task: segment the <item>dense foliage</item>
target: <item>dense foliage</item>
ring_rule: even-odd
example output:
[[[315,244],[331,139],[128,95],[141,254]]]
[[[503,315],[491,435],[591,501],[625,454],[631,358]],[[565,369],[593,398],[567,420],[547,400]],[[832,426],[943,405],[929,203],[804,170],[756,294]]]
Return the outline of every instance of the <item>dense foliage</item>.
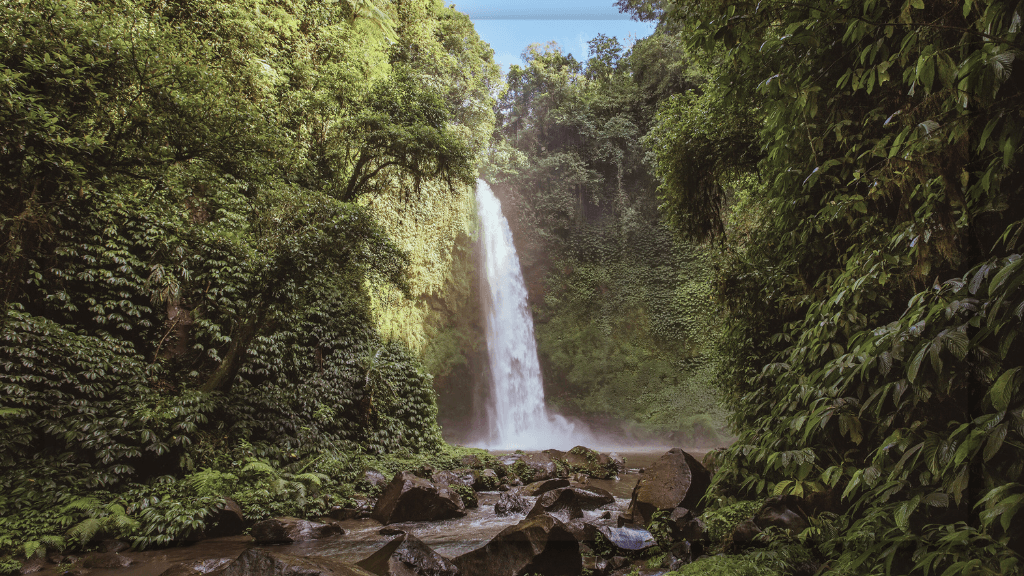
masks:
[[[0,555],[28,541],[20,553],[32,555],[74,540],[89,541],[85,529],[62,532],[92,517],[89,529],[134,536],[140,544],[165,543],[180,537],[231,492],[242,494],[267,480],[269,502],[292,501],[323,483],[311,462],[324,455],[443,450],[431,375],[421,362],[422,350],[377,328],[386,319],[375,305],[381,294],[418,302],[425,283],[436,291],[460,264],[457,243],[466,244],[475,166],[492,125],[493,61],[465,17],[439,2],[289,2],[17,0],[0,5],[0,212],[3,314],[0,335]],[[387,218],[417,206],[443,207],[452,224],[434,230],[428,217],[397,228]],[[448,256],[424,279],[416,238]],[[221,476],[223,491],[191,490],[194,475]],[[253,503],[251,515],[296,512]],[[181,505],[189,509],[189,526],[173,523]],[[433,354],[435,364],[458,354],[458,349]]]
[[[676,36],[656,34],[625,51],[617,39],[600,35],[589,42],[590,58],[581,62],[555,45],[533,46],[524,53],[524,66],[512,65],[505,90],[497,105],[499,128],[491,151],[489,176],[509,216],[533,307],[536,335],[548,397],[563,410],[613,424],[622,423],[641,437],[656,433],[660,442],[720,441],[723,423],[714,384],[719,367],[714,335],[719,331],[713,304],[713,273],[705,250],[691,243],[679,242],[658,217],[654,175],[640,137],[650,129],[659,101],[694,85],[698,72],[683,59],[682,44]]]
[[[1024,75],[1017,64],[1024,4],[995,0],[878,2],[871,0],[748,3],[727,1],[666,2],[664,26],[681,30],[712,71],[703,89],[665,101],[649,140],[656,158],[665,214],[681,232],[694,239],[715,239],[723,254],[719,298],[729,309],[728,347],[731,364],[727,386],[740,439],[728,450],[716,479],[721,490],[735,489],[749,496],[787,493],[841,497],[835,537],[815,544],[828,574],[1008,574],[1021,572],[1024,438],[1021,331],[1024,308],[1024,275],[1020,255]]]

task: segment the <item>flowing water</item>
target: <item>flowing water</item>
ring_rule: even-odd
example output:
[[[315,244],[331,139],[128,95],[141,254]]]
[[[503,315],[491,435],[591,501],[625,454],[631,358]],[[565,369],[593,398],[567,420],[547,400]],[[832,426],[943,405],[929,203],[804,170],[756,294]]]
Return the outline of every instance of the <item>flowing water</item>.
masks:
[[[587,434],[583,427],[547,410],[527,292],[508,222],[502,212],[500,202],[486,182],[478,179],[476,192],[482,249],[481,282],[491,376],[490,404],[487,409],[489,435],[477,442],[486,448],[531,450],[553,448],[565,450],[586,441]]]

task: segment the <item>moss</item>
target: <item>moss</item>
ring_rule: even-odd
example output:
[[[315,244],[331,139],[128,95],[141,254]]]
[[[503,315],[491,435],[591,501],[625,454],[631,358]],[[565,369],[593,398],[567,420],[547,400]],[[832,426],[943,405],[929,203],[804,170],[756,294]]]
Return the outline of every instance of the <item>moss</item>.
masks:
[[[705,523],[710,541],[715,542],[721,542],[729,536],[737,524],[751,517],[761,509],[763,502],[759,501],[741,501],[713,510],[707,511],[701,516]]]
[[[744,555],[719,555],[715,556],[705,556],[690,564],[684,566],[678,570],[667,574],[664,576],[780,576],[780,573],[760,565],[753,557]]]

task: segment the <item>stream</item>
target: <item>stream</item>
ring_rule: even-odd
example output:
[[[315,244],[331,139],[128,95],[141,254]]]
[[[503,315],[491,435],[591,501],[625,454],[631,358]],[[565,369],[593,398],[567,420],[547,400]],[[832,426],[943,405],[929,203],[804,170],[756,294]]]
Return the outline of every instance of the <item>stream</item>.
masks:
[[[453,558],[482,546],[502,530],[521,521],[525,514],[498,517],[492,510],[501,492],[478,492],[479,507],[467,510],[466,517],[436,522],[413,522],[392,524],[387,527],[411,533],[442,555]],[[89,569],[88,576],[158,576],[175,565],[205,562],[210,570],[217,568],[221,558],[224,563],[237,557],[247,549],[254,546],[249,535],[204,540],[191,545],[137,552],[129,551],[121,554],[132,559],[133,564],[127,568]],[[395,536],[380,534],[382,526],[372,519],[353,519],[340,522],[346,533],[336,537],[287,545],[273,546],[276,550],[297,556],[312,557],[330,557],[347,562],[355,563],[371,555]],[[639,470],[651,464],[664,453],[664,448],[655,451],[618,452],[625,459],[627,470],[614,479],[589,479],[586,485],[609,490],[616,498],[615,503],[604,508],[612,510],[612,517],[626,510],[633,489],[640,475]],[[44,576],[57,575],[54,565],[48,565],[36,574]],[[586,511],[587,519],[598,518],[605,510]],[[702,450],[692,450],[691,454],[700,459],[705,454]],[[537,498],[528,498],[532,503]]]

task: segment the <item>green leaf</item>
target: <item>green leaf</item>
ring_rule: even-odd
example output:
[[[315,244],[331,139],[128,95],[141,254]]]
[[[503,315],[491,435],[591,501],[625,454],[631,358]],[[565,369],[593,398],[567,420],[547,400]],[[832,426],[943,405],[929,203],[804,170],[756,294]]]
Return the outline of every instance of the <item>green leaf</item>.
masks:
[[[1016,377],[1022,368],[1018,366],[1005,371],[997,380],[990,390],[989,395],[990,400],[994,409],[998,411],[1002,411],[1007,409],[1014,395],[1017,391],[1018,384]]]

